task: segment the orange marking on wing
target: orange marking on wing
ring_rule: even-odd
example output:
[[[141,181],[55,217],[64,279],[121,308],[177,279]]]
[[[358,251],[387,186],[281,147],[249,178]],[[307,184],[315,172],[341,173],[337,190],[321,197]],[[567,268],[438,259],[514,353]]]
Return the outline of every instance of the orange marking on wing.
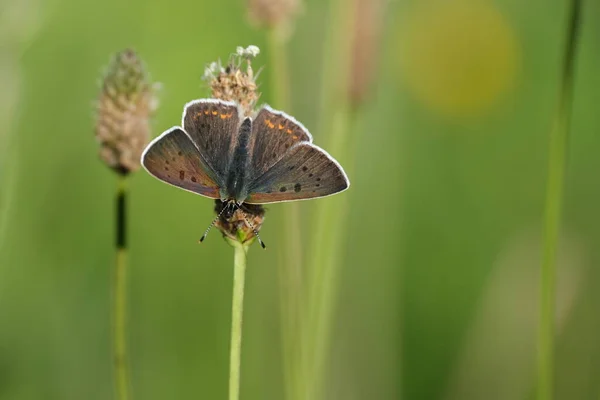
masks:
[[[216,111],[212,111],[212,115],[216,115],[219,113]]]
[[[287,129],[286,133],[287,131],[287,134],[291,134],[292,132],[292,130],[291,129]]]
[[[231,114],[220,114],[220,118],[222,119],[226,119],[231,117],[233,115]]]
[[[204,113],[206,115],[210,114],[208,113],[210,112],[205,110]]]
[[[299,139],[298,138],[298,136],[294,135],[291,137],[295,140]]]
[[[285,127],[283,125],[279,124],[278,127],[279,130],[281,130]]]

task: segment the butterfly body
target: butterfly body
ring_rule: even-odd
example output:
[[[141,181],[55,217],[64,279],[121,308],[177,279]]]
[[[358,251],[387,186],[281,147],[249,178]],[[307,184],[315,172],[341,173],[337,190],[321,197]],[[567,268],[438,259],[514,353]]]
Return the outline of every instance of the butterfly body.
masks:
[[[349,181],[341,166],[325,151],[312,143],[312,137],[303,125],[285,113],[264,106],[252,117],[245,117],[236,103],[212,99],[201,99],[185,104],[182,120],[182,126],[169,129],[150,143],[142,155],[142,164],[150,174],[167,183],[203,196],[237,204],[264,204],[277,202],[301,200],[327,196],[349,188]]]
[[[248,166],[250,161],[250,157],[248,147],[251,131],[251,118],[245,118],[240,127],[236,146],[228,169],[225,190],[221,190],[221,197],[227,199],[233,200],[238,204],[244,201],[248,194]]]

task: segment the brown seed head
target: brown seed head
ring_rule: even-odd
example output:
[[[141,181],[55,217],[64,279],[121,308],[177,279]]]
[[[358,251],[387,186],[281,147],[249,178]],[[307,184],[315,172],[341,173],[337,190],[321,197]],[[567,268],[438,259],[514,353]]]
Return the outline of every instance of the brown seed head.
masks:
[[[241,105],[246,115],[252,115],[254,107],[260,96],[256,82],[256,77],[251,66],[251,62],[260,52],[259,48],[255,46],[250,46],[247,48],[238,47],[236,53],[231,56],[226,66],[222,66],[220,62],[213,62],[205,68],[204,79],[208,81],[211,89],[211,94],[213,98],[229,101],[233,101]],[[244,61],[247,64],[245,70],[242,68]]]
[[[215,225],[220,230],[227,241],[239,242],[245,246],[249,246],[256,238],[254,230],[259,231],[263,223],[265,210],[261,205],[242,204],[241,209],[237,209],[232,213],[225,212],[221,213],[226,204],[220,200],[215,200],[215,212],[220,215]]]
[[[384,24],[384,9],[387,3],[387,0],[354,0],[355,14],[354,34],[351,53],[351,66],[349,88],[349,93],[351,104],[355,107],[365,102],[370,92],[370,87],[374,80],[379,61],[381,44],[381,37]]]
[[[100,158],[111,168],[119,173],[124,174],[135,171],[140,167],[140,158],[142,152],[149,140],[150,134],[150,124],[149,120],[157,105],[155,85],[152,84],[142,62],[133,50],[127,49],[114,56],[102,80],[102,87],[97,104],[97,117],[95,129],[95,135],[100,144]]]
[[[302,8],[301,0],[247,0],[248,15],[251,22],[260,27],[272,28],[283,27],[291,23],[294,18],[298,15]]]

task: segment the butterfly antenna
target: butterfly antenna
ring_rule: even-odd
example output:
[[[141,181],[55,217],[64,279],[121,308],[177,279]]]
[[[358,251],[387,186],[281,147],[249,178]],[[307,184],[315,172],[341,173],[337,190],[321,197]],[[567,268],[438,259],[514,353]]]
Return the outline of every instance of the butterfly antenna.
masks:
[[[266,249],[266,245],[264,243],[261,239],[257,231],[254,226],[249,220],[247,217],[247,215],[240,209],[239,209],[242,214],[243,215],[246,222],[250,227],[257,238],[259,242],[263,249]]]
[[[200,243],[203,242],[209,232],[219,219],[220,217],[227,208],[226,205],[220,212],[213,220],[212,222],[208,227],[202,236],[199,241]]]

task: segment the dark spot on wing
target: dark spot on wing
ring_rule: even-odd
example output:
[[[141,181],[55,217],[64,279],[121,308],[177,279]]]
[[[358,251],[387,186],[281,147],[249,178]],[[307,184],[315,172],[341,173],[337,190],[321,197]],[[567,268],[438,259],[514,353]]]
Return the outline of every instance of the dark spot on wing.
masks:
[[[286,192],[287,188],[285,187],[281,187],[280,190],[280,192]]]
[[[321,181],[321,178],[319,177],[315,179],[317,180],[315,181]]]
[[[307,176],[312,177],[313,177],[313,174],[311,173]]]
[[[285,148],[288,149],[289,149],[290,145],[289,144],[285,144]]]
[[[166,159],[165,162],[168,166],[169,162],[168,159],[167,161]]]
[[[179,173],[180,180],[183,180],[185,177],[185,171],[181,170]]]
[[[300,183],[296,183],[294,187],[294,190],[296,193],[301,191],[302,188]]]
[[[291,166],[290,165],[289,170],[293,170],[295,167],[296,166]]]
[[[174,157],[173,156],[172,161],[175,161],[177,159]]]
[[[308,169],[308,167],[304,166],[302,168],[303,172],[306,172]]]
[[[165,168],[165,171],[167,171],[169,170],[169,168],[165,166],[164,170]]]
[[[320,187],[320,184],[316,184],[316,187]]]
[[[195,176],[192,176],[191,179],[191,181],[195,183],[196,181],[197,183],[197,180]]]
[[[182,156],[182,152],[180,151],[178,151],[178,155],[181,156]]]
[[[269,190],[265,192],[268,194],[271,194],[272,192],[273,191]]]
[[[272,158],[276,158],[277,157],[276,153],[272,153]]]

